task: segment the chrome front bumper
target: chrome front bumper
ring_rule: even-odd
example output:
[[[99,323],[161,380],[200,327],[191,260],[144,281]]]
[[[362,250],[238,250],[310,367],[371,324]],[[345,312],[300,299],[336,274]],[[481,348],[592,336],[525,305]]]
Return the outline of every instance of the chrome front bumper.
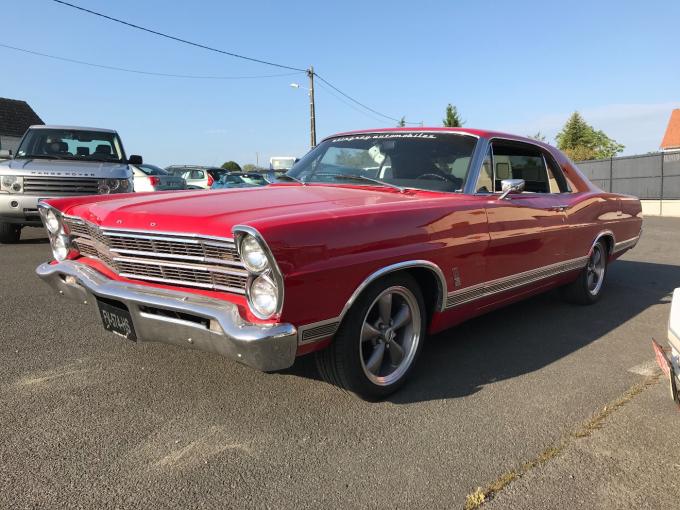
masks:
[[[130,312],[138,340],[159,342],[180,345],[220,354],[257,369],[265,371],[280,370],[291,366],[295,359],[297,347],[297,329],[291,324],[260,325],[248,322],[241,317],[235,304],[194,294],[155,288],[111,280],[88,266],[74,261],[66,261],[55,264],[42,264],[36,270],[38,276],[48,283],[61,295],[97,309],[96,297],[117,301],[124,304]]]

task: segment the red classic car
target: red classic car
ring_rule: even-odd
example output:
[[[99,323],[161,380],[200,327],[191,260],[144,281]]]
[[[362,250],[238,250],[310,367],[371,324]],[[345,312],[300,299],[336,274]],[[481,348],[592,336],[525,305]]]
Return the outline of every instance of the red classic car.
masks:
[[[301,159],[279,182],[266,187],[216,191],[209,194],[190,191],[52,199],[41,205],[42,218],[51,240],[55,261],[38,266],[37,273],[60,293],[98,310],[105,328],[133,340],[166,342],[216,352],[266,372],[290,367],[299,355],[315,352],[321,376],[370,400],[383,397],[397,389],[411,372],[427,334],[441,331],[474,316],[554,287],[563,287],[565,297],[575,303],[593,304],[600,296],[608,264],[638,243],[642,221],[640,202],[634,197],[605,192],[592,185],[562,153],[548,145],[518,136],[473,129],[423,128],[361,131],[328,137]]]

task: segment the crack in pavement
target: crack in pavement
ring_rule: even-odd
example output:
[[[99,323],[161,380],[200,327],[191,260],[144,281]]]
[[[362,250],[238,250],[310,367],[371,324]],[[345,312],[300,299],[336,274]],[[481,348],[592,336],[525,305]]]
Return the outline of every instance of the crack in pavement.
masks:
[[[485,487],[479,487],[473,492],[467,495],[463,508],[467,510],[476,510],[506,488],[514,481],[519,479],[530,471],[543,465],[560,454],[570,445],[579,440],[590,436],[593,432],[602,428],[607,418],[619,409],[627,404],[646,389],[659,382],[661,374],[658,369],[656,373],[633,385],[621,396],[607,404],[589,420],[581,424],[577,429],[567,433],[552,445],[546,448],[533,458],[525,462],[519,467],[510,469]]]

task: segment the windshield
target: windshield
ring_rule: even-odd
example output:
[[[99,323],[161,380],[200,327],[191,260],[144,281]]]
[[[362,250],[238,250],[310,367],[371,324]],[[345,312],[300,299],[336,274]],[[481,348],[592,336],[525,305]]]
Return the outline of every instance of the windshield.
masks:
[[[121,162],[125,161],[125,157],[120,140],[116,133],[95,131],[79,130],[47,129],[30,129],[22,141],[17,152],[17,158],[33,158],[56,159],[83,160]]]
[[[372,133],[343,136],[324,141],[302,158],[287,175],[306,183],[345,184],[355,182],[360,185],[387,186],[449,192],[462,192],[467,178],[471,159],[476,142],[474,137],[460,134],[416,132],[399,132],[395,133]]]

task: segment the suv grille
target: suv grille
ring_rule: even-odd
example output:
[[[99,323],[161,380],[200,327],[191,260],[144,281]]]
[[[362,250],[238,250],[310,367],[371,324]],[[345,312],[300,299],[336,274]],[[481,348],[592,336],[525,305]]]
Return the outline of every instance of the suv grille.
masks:
[[[60,177],[38,176],[28,176],[23,178],[24,186],[24,194],[49,196],[60,195],[83,195],[98,194],[98,188],[99,180],[95,178],[76,178]]]
[[[119,275],[126,278],[197,288],[217,290],[244,294],[248,275],[236,251],[234,243],[230,240],[223,240],[182,234],[148,233],[102,228],[78,218],[65,217],[64,222],[78,251],[85,256],[99,260]]]

